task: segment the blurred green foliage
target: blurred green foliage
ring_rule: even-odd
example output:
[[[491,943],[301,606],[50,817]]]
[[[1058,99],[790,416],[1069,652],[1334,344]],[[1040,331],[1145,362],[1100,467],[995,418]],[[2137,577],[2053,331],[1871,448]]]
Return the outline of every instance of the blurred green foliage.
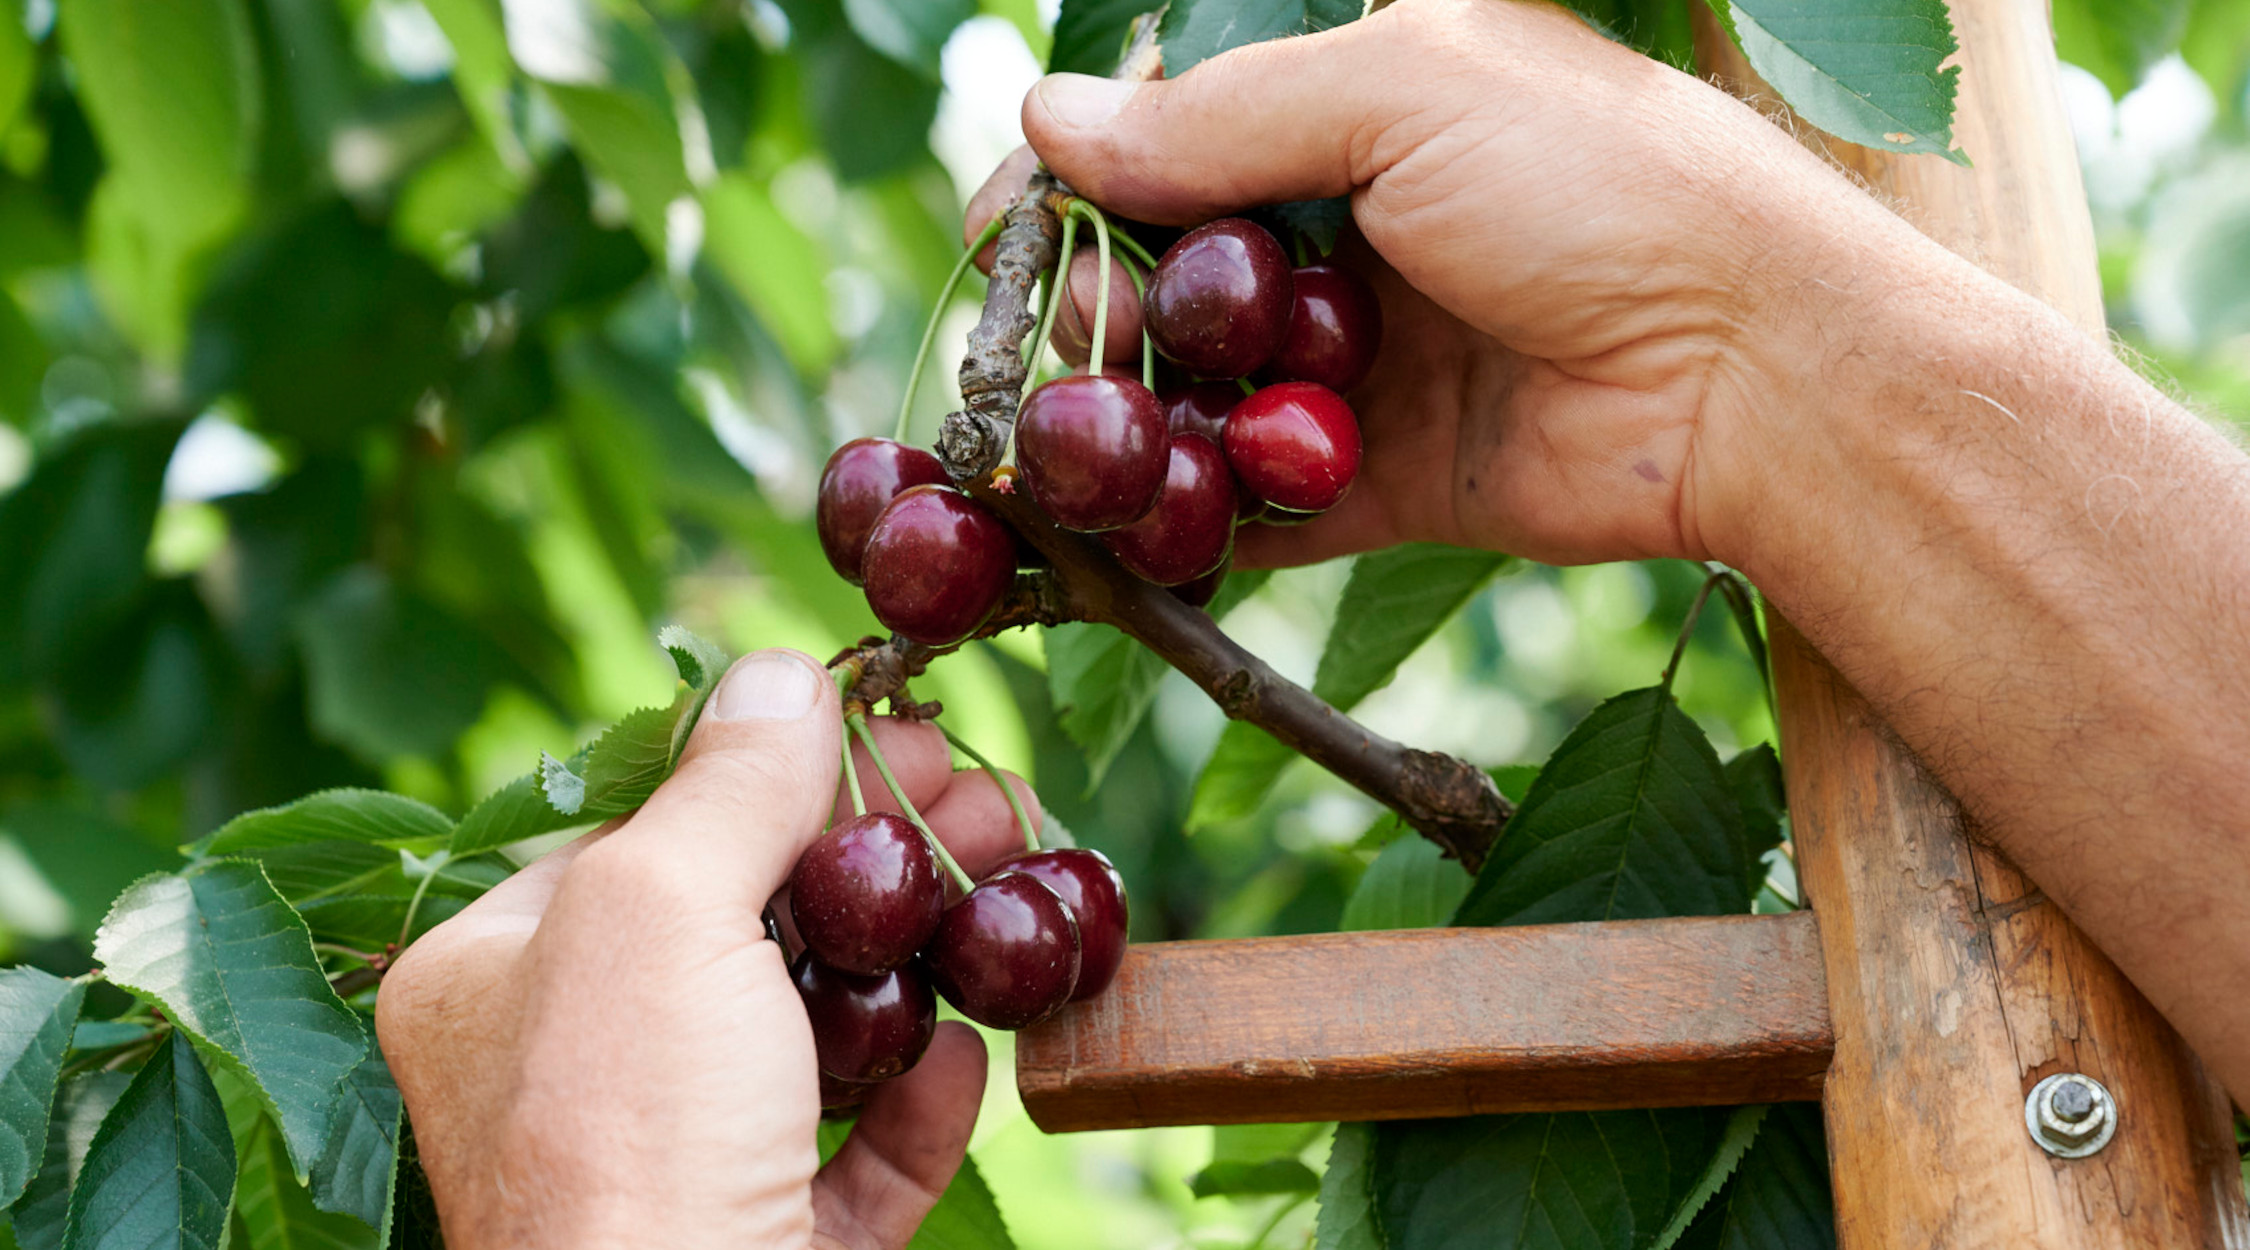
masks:
[[[1057,23],[1022,0],[0,0],[0,960],[82,972],[94,923],[121,887],[236,814],[332,785],[387,786],[457,815],[489,791],[672,687],[656,626],[679,621],[736,649],[791,644],[823,656],[875,627],[857,594],[830,574],[809,527],[812,483],[828,446],[887,425],[923,319],[955,252],[965,177],[932,153],[947,87],[1030,70],[1048,50],[1072,68],[1098,68],[1135,5],[1071,4]],[[1257,790],[1186,833],[1198,775],[1224,724],[1200,693],[1168,676],[1092,766],[1062,727],[1036,637],[974,646],[916,685],[960,733],[1035,780],[1054,820],[1120,862],[1140,939],[1332,930],[1380,846],[1372,804],[1302,762],[1261,765]],[[2147,0],[2124,11],[2080,0],[2056,5],[2064,51],[2100,77],[2073,79],[2115,325],[2158,366],[2213,402],[2250,412],[2250,161],[2243,109],[2250,6],[2218,0]],[[1603,697],[1656,680],[1703,572],[1659,562],[1564,571],[1517,564],[1469,587],[1466,605],[1375,691],[1344,683],[1377,729],[1494,767],[1537,762]],[[1238,1245],[1293,1195],[1196,1199],[1188,1180],[1214,1161],[1322,1160],[1325,1134],[1247,1145],[1201,1129],[1043,1139],[1013,1104],[1006,1039],[994,1038],[996,1078],[975,1150],[1023,1246]],[[1343,564],[1280,573],[1227,618],[1234,633],[1289,675],[1311,683],[1352,570]],[[1724,612],[1698,626],[1675,691],[1725,756],[1772,737],[1761,682]],[[2202,119],[2167,129],[2133,111],[2148,95]],[[1303,1242],[1310,1205],[1286,1214],[1270,1245]],[[2109,94],[2155,76],[2119,110]]]

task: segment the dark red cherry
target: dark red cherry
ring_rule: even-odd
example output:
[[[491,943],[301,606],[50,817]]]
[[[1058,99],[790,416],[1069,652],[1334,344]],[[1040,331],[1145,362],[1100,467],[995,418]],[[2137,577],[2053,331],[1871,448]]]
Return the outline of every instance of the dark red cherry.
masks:
[[[859,1106],[875,1088],[875,1083],[862,1083],[841,1081],[823,1071],[818,1073],[821,1105],[824,1112],[845,1111]]]
[[[1102,541],[1127,569],[1148,581],[1167,586],[1182,584],[1215,570],[1225,560],[1231,548],[1237,511],[1237,492],[1233,474],[1220,447],[1201,434],[1187,433],[1172,438],[1168,478],[1156,505],[1146,516],[1120,529],[1102,535]]]
[[[1027,873],[1002,871],[988,878],[947,911],[922,958],[932,986],[968,1018],[992,1028],[1016,1030],[1048,1017],[1070,999],[1079,976],[1081,941],[1074,915],[1054,888]]]
[[[1160,394],[1159,399],[1165,410],[1168,426],[1174,435],[1190,432],[1204,435],[1216,444],[1222,443],[1225,420],[1232,407],[1244,397],[1243,390],[1231,381],[1208,381],[1171,389]]]
[[[907,963],[929,938],[945,908],[944,875],[926,837],[901,815],[879,811],[840,822],[806,848],[790,877],[789,903],[796,931],[808,950],[834,969],[859,975],[877,975]]]
[[[1078,927],[1081,945],[1080,972],[1071,1001],[1090,1000],[1107,987],[1124,959],[1128,928],[1128,905],[1123,879],[1107,856],[1090,848],[1054,848],[1022,853],[1002,863],[1001,870],[1027,873],[1051,887],[1070,908]]]
[[[881,513],[900,492],[915,485],[946,484],[949,479],[937,457],[924,450],[884,438],[860,438],[841,445],[828,460],[819,483],[816,506],[818,537],[831,564],[846,580],[856,585],[863,583],[862,564],[870,531]]]
[[[1192,607],[1205,608],[1214,601],[1225,580],[1231,563],[1230,559],[1221,563],[1220,567],[1205,575],[1188,582],[1169,588],[1171,595]]]
[[[968,636],[993,612],[1013,581],[1017,557],[1013,532],[983,506],[951,487],[924,485],[904,490],[879,517],[869,535],[863,566],[868,603],[882,625],[916,642],[931,646],[948,645]]]
[[[1024,401],[1018,417],[1017,444],[1019,475],[1036,503],[1061,527],[1084,532],[1098,532],[1123,526],[1150,511],[1163,487],[1167,475],[1169,438],[1163,413],[1153,394],[1135,380],[1106,375],[1059,377],[1039,387]]]
[[[865,978],[831,969],[809,954],[800,956],[791,972],[812,1027],[821,1071],[840,1081],[872,1084],[908,1071],[920,1058],[933,1036],[936,1019],[934,997],[922,974],[912,966]]]
[[[1243,486],[1270,504],[1296,512],[1311,513],[1327,510],[1343,497],[1357,473],[1362,451],[1359,425],[1348,405],[1334,391],[1313,382],[1285,382],[1266,387],[1237,404],[1227,421],[1225,455]]]
[[[1206,378],[1225,378],[1248,374],[1266,363],[1284,343],[1293,304],[1289,260],[1269,231],[1242,218],[1225,218],[1197,227],[1168,249],[1153,272],[1144,298],[1144,317],[1151,340],[1160,352]]]
[[[1293,275],[1293,308],[1285,341],[1267,367],[1276,378],[1318,383],[1342,394],[1364,381],[1375,360],[1382,336],[1381,307],[1370,285],[1354,272],[1328,263],[1298,268]]]

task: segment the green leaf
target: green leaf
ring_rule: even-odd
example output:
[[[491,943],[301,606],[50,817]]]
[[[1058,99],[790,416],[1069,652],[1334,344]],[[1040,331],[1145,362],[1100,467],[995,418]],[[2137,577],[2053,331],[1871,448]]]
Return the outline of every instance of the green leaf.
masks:
[[[1737,754],[1723,766],[1727,784],[1734,795],[1743,820],[1745,858],[1753,893],[1766,874],[1763,856],[1782,841],[1782,823],[1786,810],[1785,788],[1779,760],[1771,745],[1763,743]]]
[[[1719,1145],[1698,1181],[1683,1198],[1649,1250],[1672,1250],[1713,1197],[1733,1176],[1743,1157],[1759,1133],[1760,1126],[1771,1109],[1770,1105],[1747,1105],[1735,1109],[1726,1126]]]
[[[334,898],[395,889],[405,882],[399,851],[360,842],[331,841],[307,844],[245,849],[237,857],[256,861],[275,890],[293,906]]]
[[[353,788],[339,788],[315,793],[286,805],[255,811],[236,817],[193,848],[195,853],[220,857],[266,848],[330,841],[354,842],[393,848],[443,840],[450,835],[453,822],[440,811],[420,801],[395,793]]]
[[[316,1207],[311,1194],[291,1175],[286,1149],[271,1120],[261,1117],[244,1142],[234,1194],[234,1214],[248,1244],[243,1250],[373,1250],[380,1244],[375,1228],[347,1215],[330,1213]]]
[[[1478,1250],[1498,1244],[1529,1250],[1630,1250],[1648,1245],[1703,1174],[1731,1115],[1729,1108],[1486,1116],[1377,1125],[1372,1186],[1378,1197],[1377,1221],[1391,1250]]]
[[[1666,916],[1734,914],[1748,910],[1752,872],[1739,806],[1705,735],[1661,687],[1617,695],[1590,713],[1555,752],[1503,833],[1454,919],[1457,924],[1528,924]]]
[[[1441,849],[1424,837],[1414,836],[1393,840],[1368,866],[1344,906],[1338,929],[1346,931],[1403,929],[1441,926],[1447,924],[1470,887],[1471,879],[1458,862],[1443,858]]]
[[[102,141],[103,152],[123,194],[145,227],[179,243],[200,242],[226,227],[242,209],[254,155],[261,90],[249,21],[239,0],[168,0],[158,5],[135,0],[63,0],[57,23],[76,75],[77,93]]]
[[[89,637],[124,619],[140,601],[145,583],[145,564],[163,477],[185,423],[174,420],[99,424],[54,447],[40,458],[30,478],[0,499],[0,685],[20,684],[35,674],[50,675]]]
[[[1958,50],[1944,0],[1725,0],[1722,16],[1753,68],[1807,121],[1850,142],[1890,151],[1936,154],[1965,165],[1967,158],[1952,147],[1951,129],[1959,67],[1939,67]]]
[[[936,1205],[931,1210],[906,1250],[1014,1250],[1015,1245],[989,1188],[972,1158],[966,1158]]]
[[[1088,793],[1100,785],[1109,768],[1146,715],[1168,666],[1153,652],[1112,626],[1092,623],[1071,623],[1047,629],[1041,635],[1047,658],[1049,686],[1061,726],[1083,754],[1088,766]]]
[[[658,643],[672,657],[679,678],[693,689],[706,692],[714,688],[729,667],[730,661],[722,649],[681,626],[675,624],[663,626],[658,635]]]
[[[801,374],[813,378],[825,370],[840,348],[824,280],[830,268],[825,249],[782,214],[763,185],[741,171],[721,175],[702,191],[707,257],[757,316],[758,323],[772,335]]]
[[[97,1130],[132,1081],[131,1075],[123,1072],[95,1072],[71,1078],[58,1091],[39,1171],[10,1211],[20,1250],[58,1250],[62,1243],[71,1194]]]
[[[1569,6],[1604,36],[1679,68],[1692,70],[1694,63],[1691,26],[1688,7],[1666,0],[1568,0]]]
[[[310,1185],[313,1201],[322,1211],[343,1213],[377,1229],[388,1229],[395,1186],[403,1111],[402,1098],[378,1046],[371,1041],[368,1055],[347,1078],[327,1142],[312,1170]]]
[[[480,716],[490,690],[501,681],[521,676],[519,667],[488,636],[440,607],[396,585],[375,569],[363,566],[344,573],[297,615],[296,630],[306,664],[312,725],[324,735],[372,759],[441,753]]]
[[[1677,1250],[1832,1250],[1837,1244],[1822,1117],[1818,1103],[1774,1105],[1724,1191],[1701,1214],[1680,1241]]]
[[[1167,77],[1176,77],[1204,60],[1238,46],[1331,28],[1357,19],[1363,10],[1363,0],[1170,0],[1158,32]]]
[[[937,82],[940,77],[942,49],[957,26],[976,14],[976,0],[843,0],[843,9],[853,30],[872,48]]]
[[[280,1123],[299,1174],[307,1173],[326,1144],[340,1086],[369,1050],[359,1017],[337,998],[315,956],[306,926],[255,864],[223,860],[176,875],[145,878],[119,897],[95,938],[95,953],[114,983],[156,1002],[177,1025],[236,1065],[253,1081]]]
[[[38,1170],[46,1148],[50,1107],[54,1103],[59,1074],[85,994],[83,984],[57,978],[36,968],[0,969],[0,1204],[14,1203]]]
[[[1289,202],[1273,205],[1264,210],[1279,228],[1286,249],[1293,235],[1312,247],[1315,256],[1324,257],[1334,250],[1338,236],[1353,221],[1349,196],[1340,196],[1327,199]]]
[[[2057,0],[2051,5],[2057,56],[2099,76],[2115,97],[2123,97],[2142,81],[2149,69],[2180,46],[2193,6],[2190,0]]]
[[[927,158],[929,129],[935,118],[940,90],[936,82],[871,48],[846,25],[839,23],[805,40],[799,62],[808,97],[806,102],[827,157],[845,181],[862,182],[893,174]]]
[[[1387,1243],[1381,1231],[1373,1199],[1373,1153],[1377,1124],[1346,1123],[1337,1125],[1319,1193],[1319,1211],[1316,1223],[1316,1250],[1386,1250]]]
[[[146,1250],[153,1247],[176,1247],[180,1250],[219,1250],[235,1178],[236,1155],[218,1094],[187,1038],[177,1034],[144,1065],[104,1120],[90,1144],[70,1198],[64,1250]]]
[[[1256,1197],[1283,1194],[1315,1193],[1320,1187],[1320,1177],[1301,1161],[1293,1158],[1276,1158],[1253,1163],[1233,1160],[1216,1161],[1197,1172],[1189,1180],[1191,1192],[1199,1199],[1217,1196],[1238,1197]]]
[[[20,1],[0,7],[0,136],[4,136],[13,125],[30,95],[35,82],[38,67],[36,51],[25,29]]]
[[[1053,44],[1048,65],[1049,72],[1066,72],[1106,76],[1116,69],[1135,18],[1158,7],[1149,0],[1063,0],[1054,22]]]
[[[450,849],[455,857],[478,853],[575,826],[592,823],[591,819],[562,813],[553,806],[543,789],[541,774],[534,772],[515,779],[474,806],[454,828]]]
[[[602,818],[625,813],[640,807],[670,773],[703,702],[701,692],[682,688],[671,707],[637,710],[615,724],[576,758],[584,778],[583,806],[578,816]]]
[[[57,801],[33,801],[0,810],[0,830],[15,838],[46,880],[70,903],[72,932],[90,939],[107,907],[123,889],[142,876],[178,866],[177,857],[131,825],[122,824],[92,807]]]
[[[1348,711],[1390,680],[1399,666],[1432,636],[1511,559],[1503,555],[1433,544],[1409,544],[1357,558],[1343,594],[1311,690],[1339,711]],[[1191,828],[1245,818],[1255,812],[1296,754],[1258,727],[1241,721],[1228,726],[1197,782],[1188,820]]]

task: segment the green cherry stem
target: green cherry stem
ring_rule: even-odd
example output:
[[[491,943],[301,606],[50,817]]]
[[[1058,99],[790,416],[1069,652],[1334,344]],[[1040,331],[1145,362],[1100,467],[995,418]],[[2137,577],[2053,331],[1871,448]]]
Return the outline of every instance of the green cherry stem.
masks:
[[[940,290],[928,319],[902,395],[900,410],[894,429],[894,438],[901,442],[906,441],[914,397],[944,314],[968,268],[980,252],[997,238],[1004,224],[1004,213],[990,222],[956,262]]]
[[[1110,251],[1112,231],[1104,215],[1090,202],[1083,199],[1074,199],[1069,210],[1073,215],[1083,216],[1094,225],[1098,250],[1099,274],[1097,285],[1097,306],[1090,345],[1088,376],[1100,376],[1103,368],[1107,317],[1111,281],[1110,272]]]
[[[1128,231],[1117,229],[1113,233],[1118,244],[1141,262],[1144,267],[1153,272],[1157,262],[1150,252],[1137,241]]]
[[[855,816],[862,817],[867,816],[867,809],[856,767],[852,747],[851,735],[847,733],[844,738],[843,747],[843,771],[850,794],[851,802]]]
[[[1244,377],[1234,379],[1246,397],[1256,394],[1257,387],[1251,383],[1249,379]]]
[[[943,725],[939,727],[950,744],[966,756],[986,773],[1002,793],[1015,817],[1023,835],[1027,851],[1039,851],[1040,847],[1036,831],[1025,807],[1002,771],[986,757]]]
[[[910,821],[924,836],[949,874],[964,893],[974,890],[975,883],[952,856],[921,815],[894,776],[862,715],[854,714],[847,721],[851,731],[860,738],[886,785]]]
[[[1031,389],[1039,371],[1039,362],[1049,338],[1060,299],[1067,294],[1067,277],[1074,249],[1078,217],[1074,214],[1065,213],[1062,224],[1062,237],[1056,265],[1050,276],[1043,311],[1031,337],[1020,351],[1026,367],[1024,389],[1018,398],[1019,415],[1024,393]],[[1008,444],[1003,458],[1012,464],[1015,460],[1017,432],[1021,424],[1019,420],[1010,422]]]

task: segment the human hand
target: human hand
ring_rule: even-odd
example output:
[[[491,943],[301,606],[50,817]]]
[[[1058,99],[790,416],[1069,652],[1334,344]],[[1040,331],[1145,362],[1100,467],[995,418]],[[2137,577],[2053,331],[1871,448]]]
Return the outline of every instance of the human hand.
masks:
[[[1075,190],[1123,217],[1182,226],[1260,204],[1349,193],[1360,238],[1345,240],[1342,260],[1371,280],[1383,304],[1386,338],[1373,374],[1350,397],[1365,430],[1366,456],[1356,489],[1333,511],[1304,526],[1244,528],[1237,562],[1287,565],[1414,539],[1499,548],[1557,564],[1661,556],[1745,560],[1776,441],[1802,437],[1821,412],[1799,389],[1834,344],[1806,315],[1806,302],[1856,285],[1866,269],[1949,258],[1730,96],[1602,38],[1560,7],[1484,0],[1407,0],[1337,30],[1235,49],[1171,81],[1132,85],[1074,75],[1049,76],[1025,100],[1022,122],[1032,150]],[[1032,158],[1020,153],[971,202],[970,236],[1021,188]],[[1091,322],[1094,268],[1074,265],[1077,321]],[[1111,305],[1112,338],[1126,306]]]
[[[816,1156],[819,1103],[812,1034],[780,951],[766,936],[760,915],[807,845],[850,806],[839,790],[841,727],[837,689],[816,662],[795,652],[763,651],[740,659],[714,693],[673,775],[640,810],[531,864],[417,942],[384,977],[377,1016],[381,1044],[405,1098],[449,1244],[469,1250],[487,1246],[743,1246],[896,1247],[906,1244],[961,1162],[985,1084],[985,1055],[973,1029],[942,1023],[920,1064],[872,1093],[849,1140],[824,1168]],[[935,726],[872,722],[899,783],[960,861],[979,874],[1022,845],[1006,800],[983,772],[952,773],[949,749]],[[855,747],[869,809],[897,810],[862,747]],[[1039,808],[1028,787],[1011,780],[1036,821]]]

